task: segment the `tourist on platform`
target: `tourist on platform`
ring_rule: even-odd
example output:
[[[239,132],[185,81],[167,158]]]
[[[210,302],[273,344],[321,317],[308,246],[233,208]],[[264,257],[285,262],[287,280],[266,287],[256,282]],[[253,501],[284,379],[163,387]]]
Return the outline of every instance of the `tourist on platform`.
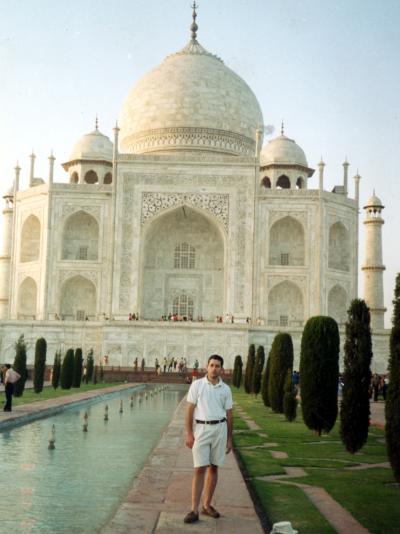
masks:
[[[378,374],[376,373],[373,374],[372,380],[373,398],[374,402],[377,402],[378,400],[380,384],[380,378]]]
[[[223,368],[223,358],[218,355],[211,355],[206,368],[207,373],[204,378],[193,381],[187,397],[188,405],[185,423],[186,431],[186,446],[191,449],[193,454],[194,470],[192,485],[192,509],[184,518],[184,523],[193,523],[199,520],[199,506],[202,493],[203,493],[203,505],[200,513],[215,518],[221,517],[219,513],[211,504],[218,478],[218,468],[224,464],[226,454],[232,450],[232,429],[233,425],[232,408],[232,397],[231,390],[220,378]]]
[[[163,362],[163,372],[166,373],[168,362],[166,357],[164,357]]]
[[[175,357],[173,361],[173,367],[175,373],[176,371],[177,366],[178,362],[178,361]]]
[[[4,411],[8,412],[12,412],[12,397],[14,390],[14,385],[21,377],[21,375],[13,369],[10,364],[6,363],[4,367],[5,369],[4,380],[6,401],[4,405]]]

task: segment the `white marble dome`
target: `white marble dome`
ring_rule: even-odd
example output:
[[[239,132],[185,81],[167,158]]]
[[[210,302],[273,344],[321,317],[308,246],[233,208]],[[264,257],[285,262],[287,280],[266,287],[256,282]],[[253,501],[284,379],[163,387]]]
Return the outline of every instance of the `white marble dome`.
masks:
[[[270,141],[263,148],[260,155],[260,163],[261,167],[272,164],[278,164],[299,165],[304,167],[308,167],[307,159],[304,152],[300,146],[296,144],[296,142],[282,134],[278,137]]]
[[[112,161],[113,155],[113,144],[109,138],[103,134],[96,128],[95,130],[81,137],[75,144],[69,157],[69,161],[82,160],[99,160]]]
[[[374,194],[370,197],[368,199],[364,207],[365,208],[373,207],[378,208],[382,208],[384,207],[380,199],[375,195],[375,191]]]
[[[120,118],[120,137],[121,151],[127,153],[168,152],[175,150],[197,150],[244,155],[254,155],[256,129],[262,127],[263,123],[262,113],[255,95],[246,83],[217,57],[206,51],[196,40],[192,40],[184,49],[167,57],[160,65],[145,75],[132,89],[125,100]]]

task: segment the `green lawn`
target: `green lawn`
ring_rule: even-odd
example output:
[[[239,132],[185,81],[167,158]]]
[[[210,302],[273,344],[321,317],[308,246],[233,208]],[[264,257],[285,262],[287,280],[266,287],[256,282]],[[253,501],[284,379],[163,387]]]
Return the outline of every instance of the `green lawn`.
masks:
[[[114,382],[112,383],[97,383],[96,385],[90,384],[82,384],[80,388],[72,388],[68,390],[64,390],[60,388],[55,389],[51,386],[46,386],[41,393],[35,393],[33,389],[25,389],[22,397],[13,397],[13,407],[29,403],[51,399],[74,394],[82,392],[120,385],[122,382]]]
[[[371,464],[387,462],[386,447],[384,442],[384,432],[374,427],[370,429],[368,442],[359,453],[352,455],[346,451],[340,439],[338,423],[329,434],[319,437],[303,424],[300,406],[297,420],[292,423],[287,422],[282,414],[275,414],[263,405],[261,398],[256,399],[240,390],[233,389],[234,399],[262,429],[258,431],[250,431],[238,413],[234,411],[234,437],[235,449],[240,456],[252,485],[259,497],[264,510],[271,523],[284,520],[291,521],[294,528],[302,532],[321,534],[334,532],[334,530],[309,500],[300,488],[287,484],[258,480],[257,477],[284,474],[284,467],[302,467],[307,474],[305,477],[288,479],[291,481],[314,486],[322,487],[372,533],[378,534],[400,533],[400,486],[395,485],[391,469],[375,467],[364,470],[348,470],[362,463]],[[268,450],[282,451],[288,453],[288,459],[274,459]],[[263,443],[274,443],[277,445],[265,448]],[[267,434],[267,438],[260,436],[260,432]]]

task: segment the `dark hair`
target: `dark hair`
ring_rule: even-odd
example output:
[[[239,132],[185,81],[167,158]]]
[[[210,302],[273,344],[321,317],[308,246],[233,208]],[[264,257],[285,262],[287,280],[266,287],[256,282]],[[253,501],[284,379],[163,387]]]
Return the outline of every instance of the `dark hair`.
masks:
[[[220,361],[222,369],[223,367],[224,361],[222,357],[221,356],[217,354],[214,354],[210,356],[208,360],[208,362],[209,364],[212,359]]]
[[[11,365],[7,363],[6,362],[5,367],[8,369],[12,368],[11,367]]]

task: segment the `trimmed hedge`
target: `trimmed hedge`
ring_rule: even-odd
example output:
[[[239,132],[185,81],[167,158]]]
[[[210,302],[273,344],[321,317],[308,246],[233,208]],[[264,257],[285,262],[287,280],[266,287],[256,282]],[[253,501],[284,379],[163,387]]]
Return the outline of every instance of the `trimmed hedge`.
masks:
[[[389,370],[390,378],[387,393],[385,409],[386,421],[385,429],[387,449],[389,459],[395,480],[400,483],[400,272],[396,277],[395,291],[393,303],[392,330],[391,328],[390,343]]]
[[[249,347],[248,355],[246,365],[244,381],[244,386],[245,390],[248,394],[252,392],[252,385],[253,373],[255,361],[255,345],[251,344]]]
[[[334,318],[323,316],[317,316],[309,319],[306,324],[303,333],[301,344],[300,373],[301,385],[301,403],[303,419],[307,427],[316,431],[320,436],[322,432],[329,432],[334,426],[337,416],[338,409],[337,404],[337,397],[339,370],[339,352],[340,342],[338,326]]]
[[[346,324],[346,339],[344,347],[344,366],[342,398],[340,413],[340,433],[342,441],[348,452],[354,454],[367,442],[370,416],[369,397],[369,391],[371,380],[371,372],[370,367],[372,356],[372,344],[370,324],[370,312],[364,300],[354,299],[351,303],[348,313],[348,320]]]
[[[28,373],[27,374],[26,361],[27,363],[26,344],[24,339],[24,335],[21,335],[15,345],[16,354],[13,365],[14,370],[19,373],[21,377],[14,385],[14,397],[21,397],[24,391]]]
[[[287,333],[278,333],[275,337],[272,345],[269,357],[270,361],[270,371],[268,387],[268,396],[272,410],[277,413],[283,413],[284,387],[286,377],[289,369],[292,371],[293,365],[293,345],[291,336]]]
[[[75,388],[79,388],[81,384],[82,376],[83,358],[82,353],[82,349],[78,347],[75,351],[74,358],[74,371],[73,382],[72,386]]]
[[[60,381],[62,389],[69,389],[72,387],[74,375],[74,349],[68,349],[64,357],[62,364]]]
[[[271,406],[269,396],[269,391],[268,387],[269,387],[270,365],[271,360],[270,356],[270,352],[269,354],[264,372],[263,374],[261,391],[263,402],[265,406],[269,407]]]
[[[283,410],[285,417],[287,421],[291,422],[295,420],[297,415],[297,389],[293,382],[292,374],[293,374],[291,369],[288,369],[285,381],[284,388]]]
[[[243,364],[242,359],[240,355],[235,356],[233,375],[232,379],[232,383],[236,388],[240,388],[241,383],[242,379],[242,370]]]
[[[256,397],[260,393],[261,387],[262,375],[265,359],[265,355],[264,348],[261,344],[257,349],[256,354],[255,363],[253,371],[252,384],[252,392]]]
[[[39,338],[36,342],[35,349],[34,372],[33,382],[34,388],[35,393],[40,393],[43,389],[45,369],[46,369],[46,362],[47,344],[45,338]]]
[[[55,353],[53,366],[52,381],[52,385],[54,389],[57,389],[60,384],[61,366],[61,351],[58,351]]]

